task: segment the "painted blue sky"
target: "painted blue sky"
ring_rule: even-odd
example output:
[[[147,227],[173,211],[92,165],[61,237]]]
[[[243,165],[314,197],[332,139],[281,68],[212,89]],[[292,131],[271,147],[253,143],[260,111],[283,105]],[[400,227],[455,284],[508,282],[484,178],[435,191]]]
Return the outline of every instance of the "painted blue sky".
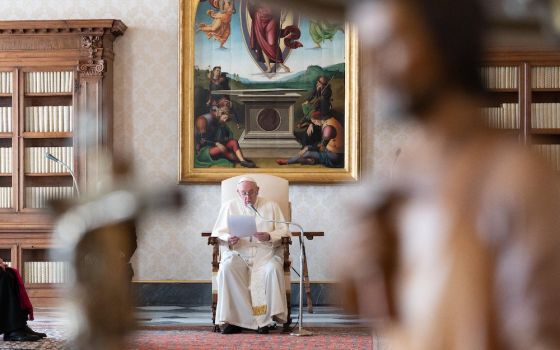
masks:
[[[220,43],[213,39],[209,40],[204,32],[198,32],[195,37],[195,65],[202,69],[215,66],[221,66],[223,71],[232,74],[236,73],[243,77],[256,81],[274,81],[278,79],[285,79],[298,72],[304,70],[310,65],[327,66],[344,62],[344,32],[337,32],[333,40],[324,42],[321,49],[314,48],[315,44],[309,34],[309,21],[304,16],[300,21],[299,26],[302,34],[300,40],[304,46],[292,51],[285,63],[291,70],[291,74],[282,72],[269,79],[259,68],[253,60],[242,37],[239,1],[235,1],[237,12],[233,15],[231,23],[231,34],[225,45],[225,49],[220,48]],[[211,18],[205,13],[212,7],[206,2],[201,2],[198,7],[196,17],[196,23],[211,23]]]

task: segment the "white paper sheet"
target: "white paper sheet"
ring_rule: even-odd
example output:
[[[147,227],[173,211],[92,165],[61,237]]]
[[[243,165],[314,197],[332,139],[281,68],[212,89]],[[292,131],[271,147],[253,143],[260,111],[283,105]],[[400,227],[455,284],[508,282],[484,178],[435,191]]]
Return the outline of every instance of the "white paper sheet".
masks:
[[[228,218],[228,226],[230,235],[240,237],[245,237],[253,235],[257,232],[256,225],[255,217],[246,215],[229,215]]]

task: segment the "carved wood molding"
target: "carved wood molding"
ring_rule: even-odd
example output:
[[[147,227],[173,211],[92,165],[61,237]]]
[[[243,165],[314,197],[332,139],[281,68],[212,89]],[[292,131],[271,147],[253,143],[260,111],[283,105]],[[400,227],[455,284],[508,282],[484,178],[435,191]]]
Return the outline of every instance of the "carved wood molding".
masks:
[[[85,35],[81,37],[81,45],[83,49],[87,50],[88,59],[84,61],[82,60],[80,61],[78,70],[82,76],[102,76],[105,70],[106,66],[106,61],[103,57],[103,40],[102,36],[98,35]]]
[[[103,59],[90,59],[86,61],[80,61],[78,68],[78,70],[81,76],[102,76],[105,71],[106,65],[106,61]]]
[[[59,33],[94,34],[98,35],[111,34],[116,37],[122,35],[127,29],[126,25],[121,20],[106,19],[98,19],[96,20],[77,20],[27,21],[0,21],[0,35],[29,35],[38,34]]]
[[[40,41],[33,37],[27,36],[14,37],[14,36],[0,36],[0,50],[3,51],[24,50],[37,51],[43,50],[44,51],[77,49],[79,47],[77,38],[70,36],[43,36]],[[8,54],[5,51],[4,54]]]
[[[97,35],[84,35],[86,36],[82,36],[81,41],[82,47],[87,49],[96,50],[103,47],[103,44],[101,36]]]
[[[89,58],[93,60],[101,59],[103,55],[103,43],[102,36],[94,35],[86,35],[81,37],[81,44],[82,48],[87,50]]]

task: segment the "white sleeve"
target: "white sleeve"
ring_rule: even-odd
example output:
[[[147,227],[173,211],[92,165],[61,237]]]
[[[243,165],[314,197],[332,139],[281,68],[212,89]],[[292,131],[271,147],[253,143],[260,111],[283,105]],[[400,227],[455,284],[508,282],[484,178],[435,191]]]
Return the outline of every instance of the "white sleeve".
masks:
[[[281,223],[274,223],[274,230],[269,233],[271,237],[271,242],[275,242],[281,240],[281,237],[287,237],[291,235],[288,229],[288,225]],[[286,221],[280,208],[277,203],[273,202],[270,203],[274,221]]]
[[[217,219],[214,225],[211,236],[214,237],[218,237],[220,240],[227,241],[230,237],[227,220],[229,214],[230,202],[227,202],[222,205]]]

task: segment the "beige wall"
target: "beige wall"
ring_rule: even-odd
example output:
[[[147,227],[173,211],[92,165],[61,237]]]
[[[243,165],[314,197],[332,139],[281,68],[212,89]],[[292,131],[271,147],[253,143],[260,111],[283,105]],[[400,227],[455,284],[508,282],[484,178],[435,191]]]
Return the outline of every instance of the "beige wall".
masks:
[[[5,20],[112,18],[122,20],[128,27],[125,35],[117,40],[115,48],[115,111],[114,142],[116,151],[132,155],[138,181],[144,186],[154,186],[177,183],[178,160],[178,0],[99,0],[95,1],[73,0],[31,0],[9,1],[0,1],[1,18]],[[188,280],[201,281],[210,279],[210,249],[199,233],[211,229],[219,204],[219,185],[189,185],[181,187],[188,199],[188,205],[179,213],[145,217],[139,230],[138,249],[133,259],[137,280]],[[293,185],[289,191],[293,207],[293,220],[302,224],[308,231],[325,231],[326,238],[307,242],[310,278],[315,281],[331,281],[335,279],[329,267],[332,263],[330,247],[336,247],[338,241],[343,239],[351,222],[349,199],[357,193],[363,194],[361,187],[354,185],[323,186],[315,185]],[[383,165],[392,163],[395,152],[404,135],[404,130],[373,120],[374,103],[370,101],[362,110],[362,163],[364,172],[371,173],[375,169],[375,178],[384,177]],[[292,251],[296,255],[298,251],[296,246]]]

